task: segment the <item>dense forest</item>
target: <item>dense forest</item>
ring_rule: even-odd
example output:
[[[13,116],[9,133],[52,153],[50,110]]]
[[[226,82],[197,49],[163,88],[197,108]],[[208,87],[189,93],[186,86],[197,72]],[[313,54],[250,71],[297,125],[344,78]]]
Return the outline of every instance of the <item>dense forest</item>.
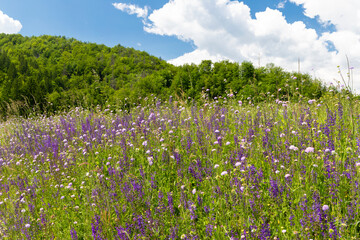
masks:
[[[118,45],[111,48],[104,45],[81,42],[72,38],[50,36],[30,37],[24,37],[18,34],[14,35],[0,34],[0,108],[3,115],[13,112],[25,115],[34,110],[53,112],[77,106],[88,108],[107,105],[125,107],[138,102],[151,95],[163,99],[167,99],[171,96],[183,99],[194,99],[198,101],[205,99],[212,99],[222,96],[233,96],[240,100],[250,99],[254,102],[262,101],[271,97],[285,96],[287,100],[296,100],[300,97],[313,98],[319,98],[328,89],[318,80],[314,80],[308,74],[292,73],[286,72],[280,67],[270,64],[265,67],[254,67],[252,63],[246,62],[239,63],[227,61],[218,62],[204,61],[200,65],[191,64],[177,67],[147,53]]]

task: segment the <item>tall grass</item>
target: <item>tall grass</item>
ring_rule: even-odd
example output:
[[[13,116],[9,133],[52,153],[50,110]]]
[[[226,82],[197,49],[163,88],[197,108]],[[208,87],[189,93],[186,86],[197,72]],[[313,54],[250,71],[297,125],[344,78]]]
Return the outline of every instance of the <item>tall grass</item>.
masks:
[[[135,107],[129,112],[106,109],[89,111],[79,108],[50,117],[36,116],[27,119],[13,118],[0,124],[0,216],[1,236],[6,239],[327,239],[360,239],[359,211],[360,149],[360,139],[355,133],[359,131],[359,103],[354,100],[351,106],[345,95],[333,96],[329,93],[324,99],[293,103],[278,101],[264,102],[255,106],[224,98],[198,106],[172,101],[162,103],[157,99],[150,99],[153,103]]]

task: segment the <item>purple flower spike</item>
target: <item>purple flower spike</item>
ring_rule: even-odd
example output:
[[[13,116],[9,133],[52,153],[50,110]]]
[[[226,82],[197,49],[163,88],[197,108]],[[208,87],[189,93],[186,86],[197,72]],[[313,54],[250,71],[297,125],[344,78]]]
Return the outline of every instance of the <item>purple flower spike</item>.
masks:
[[[72,227],[71,232],[70,230],[72,240],[77,240],[78,238],[76,230],[73,228]]]

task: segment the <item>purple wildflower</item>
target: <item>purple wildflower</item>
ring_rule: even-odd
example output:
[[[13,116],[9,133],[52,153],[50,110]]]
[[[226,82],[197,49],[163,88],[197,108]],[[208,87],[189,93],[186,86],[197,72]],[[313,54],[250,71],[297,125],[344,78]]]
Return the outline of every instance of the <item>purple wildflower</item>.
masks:
[[[71,239],[73,240],[77,240],[78,238],[76,230],[73,228],[72,227],[70,231],[71,235]]]

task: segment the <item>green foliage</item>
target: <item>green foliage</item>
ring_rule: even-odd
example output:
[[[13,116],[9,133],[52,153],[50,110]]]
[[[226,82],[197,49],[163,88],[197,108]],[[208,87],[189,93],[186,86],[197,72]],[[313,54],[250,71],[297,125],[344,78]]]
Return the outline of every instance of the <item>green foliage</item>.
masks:
[[[89,108],[108,105],[122,105],[126,98],[129,104],[138,103],[148,96],[153,95],[166,100],[171,96],[175,96],[185,99],[191,98],[197,100],[204,98],[212,98],[233,94],[240,100],[251,98],[253,102],[265,101],[271,94],[275,97],[285,96],[285,100],[297,100],[302,97],[313,98],[320,98],[326,90],[319,80],[314,80],[308,75],[286,72],[282,69],[271,64],[265,67],[255,68],[251,62],[236,63],[227,61],[213,63],[209,60],[203,61],[200,65],[190,64],[176,67],[146,53],[118,45],[111,48],[106,46],[93,43],[84,43],[71,38],[50,36],[30,37],[24,37],[20,35],[12,35],[0,34],[0,102],[2,118],[8,114],[7,110],[9,105],[18,104],[18,114],[25,114],[30,111],[22,107],[38,108],[41,112],[52,112],[78,106]]]
[[[85,43],[72,39],[61,37],[46,36],[36,37],[23,37],[19,35],[12,35],[0,34],[0,100],[2,107],[13,101],[24,102],[29,102],[30,106],[38,105],[41,111],[55,111],[71,106],[81,105],[90,108],[97,105],[104,105],[117,90],[127,88],[135,91],[134,86],[144,87],[138,81],[144,79],[149,75],[164,68],[172,68],[169,64],[145,53],[118,45],[112,48],[92,43]],[[160,92],[162,84],[152,90]],[[171,84],[168,77],[166,87]],[[152,79],[149,84],[158,83]],[[113,98],[114,102],[118,100]]]

